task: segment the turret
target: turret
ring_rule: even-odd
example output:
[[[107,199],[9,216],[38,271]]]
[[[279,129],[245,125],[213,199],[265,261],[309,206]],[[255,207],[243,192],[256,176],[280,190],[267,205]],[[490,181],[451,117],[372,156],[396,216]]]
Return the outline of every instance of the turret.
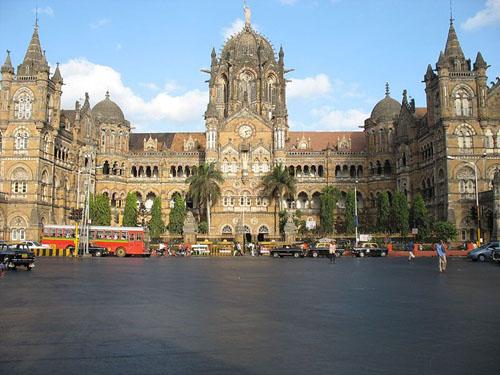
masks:
[[[474,65],[474,70],[476,73],[476,80],[478,100],[478,114],[482,119],[486,114],[486,96],[488,88],[487,85],[487,72],[488,66],[480,52],[478,52],[476,58]]]
[[[7,50],[7,55],[4,63],[1,68],[2,78],[4,80],[11,80],[14,73],[14,69],[12,65],[10,56],[10,52],[11,51]]]

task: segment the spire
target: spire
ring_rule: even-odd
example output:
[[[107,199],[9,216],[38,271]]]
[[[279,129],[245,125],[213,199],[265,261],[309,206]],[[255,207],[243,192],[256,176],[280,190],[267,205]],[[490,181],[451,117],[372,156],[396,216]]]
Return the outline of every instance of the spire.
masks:
[[[243,10],[244,8],[245,24],[245,28],[247,28],[247,29],[251,27],[251,10],[247,5],[246,0],[243,1],[244,5]]]
[[[480,69],[487,69],[487,64],[483,58],[481,52],[478,52],[476,58],[476,60],[474,64],[474,68],[475,70]]]
[[[217,55],[215,49],[216,48],[213,48],[211,54],[211,65],[213,66],[217,65]]]
[[[54,74],[51,79],[54,83],[58,83],[62,84],[63,82],[63,80],[60,71],[59,67],[59,63],[56,64],[56,69],[54,73]]]
[[[386,82],[385,87],[385,96],[388,97],[390,96],[390,87],[388,82]]]
[[[464,54],[460,45],[453,23],[453,18],[450,18],[450,25],[446,44],[445,51],[445,56],[448,58],[454,58],[465,59]]]
[[[35,27],[27,50],[22,64],[18,68],[18,75],[23,75],[28,76],[36,74],[42,67],[47,64],[44,56],[42,50],[39,38],[38,31],[38,22],[36,19]]]
[[[107,90],[105,95],[105,99],[108,100],[110,100],[110,95],[109,90]]]
[[[1,73],[7,73],[14,74],[14,70],[11,61],[10,56],[10,52],[11,51],[7,50],[7,55],[4,63],[1,68]]]
[[[431,80],[434,76],[434,74],[431,64],[428,64],[427,71],[426,69],[425,79],[427,80]]]
[[[438,59],[437,66],[438,69],[446,67],[450,66],[445,58],[443,51],[441,51]]]
[[[282,65],[283,65],[284,61],[284,51],[282,46],[280,46],[279,55],[279,64]]]

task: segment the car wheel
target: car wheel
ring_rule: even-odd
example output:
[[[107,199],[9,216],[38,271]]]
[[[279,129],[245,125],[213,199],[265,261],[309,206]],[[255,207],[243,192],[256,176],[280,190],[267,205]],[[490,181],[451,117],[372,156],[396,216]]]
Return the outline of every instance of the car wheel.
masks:
[[[318,256],[318,254],[315,250],[312,254],[313,259],[314,258],[317,258]]]
[[[486,259],[486,257],[482,254],[481,253],[478,257],[478,259],[480,262],[484,262]]]
[[[385,257],[387,255],[386,252],[382,252],[381,255],[381,257]]]
[[[365,255],[365,253],[364,252],[360,252],[359,255],[359,257],[364,257]]]
[[[273,252],[273,257],[276,258],[280,257],[279,253],[275,252]]]
[[[28,265],[29,266],[26,266],[27,271],[31,271],[32,269],[32,267]]]
[[[115,253],[116,255],[116,256],[120,257],[124,257],[126,256],[126,252],[125,249],[124,249],[120,247],[120,248],[117,249]]]
[[[295,258],[299,258],[300,254],[298,253],[294,253],[293,256]]]
[[[101,257],[101,255],[102,255],[100,251],[96,251],[95,254],[96,257]]]

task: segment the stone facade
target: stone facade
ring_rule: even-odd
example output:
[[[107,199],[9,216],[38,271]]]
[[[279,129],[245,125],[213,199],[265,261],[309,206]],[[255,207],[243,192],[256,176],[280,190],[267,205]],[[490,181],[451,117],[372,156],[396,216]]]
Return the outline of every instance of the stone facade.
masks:
[[[377,192],[388,191],[391,197],[396,189],[405,192],[410,200],[418,193],[422,193],[433,216],[437,219],[447,219],[456,223],[461,239],[468,240],[475,236],[470,214],[475,202],[475,168],[479,191],[490,190],[495,170],[500,169],[500,81],[487,83],[487,64],[479,52],[473,65],[464,55],[451,22],[445,49],[440,55],[435,70],[430,64],[424,77],[427,103],[419,109],[404,91],[401,103],[391,98],[388,85],[385,96],[375,107],[361,132],[295,132],[289,129],[286,96],[286,70],[283,48],[276,54],[269,41],[253,29],[248,12],[244,29],[226,42],[220,54],[212,51],[210,69],[205,71],[209,76],[209,101],[205,115],[206,132],[202,133],[133,133],[122,111],[109,94],[91,109],[89,95],[72,110],[61,110],[60,105],[63,81],[58,66],[52,75],[41,47],[36,26],[23,62],[14,72],[9,53],[1,69],[0,114],[0,239],[37,238],[44,223],[66,224],[69,209],[83,202],[83,196],[77,196],[89,185],[94,192],[108,194],[111,200],[114,223],[119,225],[127,192],[136,191],[148,210],[155,196],[161,197],[166,222],[176,194],[186,195],[188,187],[184,180],[204,161],[217,163],[225,178],[222,188],[222,198],[212,209],[211,236],[234,237],[239,227],[254,238],[275,237],[273,208],[268,199],[262,196],[259,187],[262,176],[277,163],[283,163],[297,179],[297,195],[283,203],[290,210],[300,209],[311,226],[318,222],[320,191],[328,184],[338,187],[342,194],[337,225],[343,224],[342,210],[347,193],[357,182],[359,217],[367,224],[375,221]]]

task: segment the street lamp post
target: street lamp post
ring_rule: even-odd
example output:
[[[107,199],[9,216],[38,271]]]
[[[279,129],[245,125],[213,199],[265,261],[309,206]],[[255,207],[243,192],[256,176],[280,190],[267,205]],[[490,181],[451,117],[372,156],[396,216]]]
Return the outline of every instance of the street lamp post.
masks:
[[[354,207],[355,209],[355,244],[357,247],[358,241],[358,222],[357,203],[357,185],[358,181],[356,178],[355,183],[354,189],[355,195]]]
[[[463,162],[469,165],[472,165],[474,171],[475,183],[475,196],[476,204],[477,226],[477,238],[476,240],[477,246],[481,246],[481,240],[480,219],[479,194],[478,193],[478,172],[476,163],[474,162],[469,161],[450,156],[446,156],[450,160],[455,160]]]

